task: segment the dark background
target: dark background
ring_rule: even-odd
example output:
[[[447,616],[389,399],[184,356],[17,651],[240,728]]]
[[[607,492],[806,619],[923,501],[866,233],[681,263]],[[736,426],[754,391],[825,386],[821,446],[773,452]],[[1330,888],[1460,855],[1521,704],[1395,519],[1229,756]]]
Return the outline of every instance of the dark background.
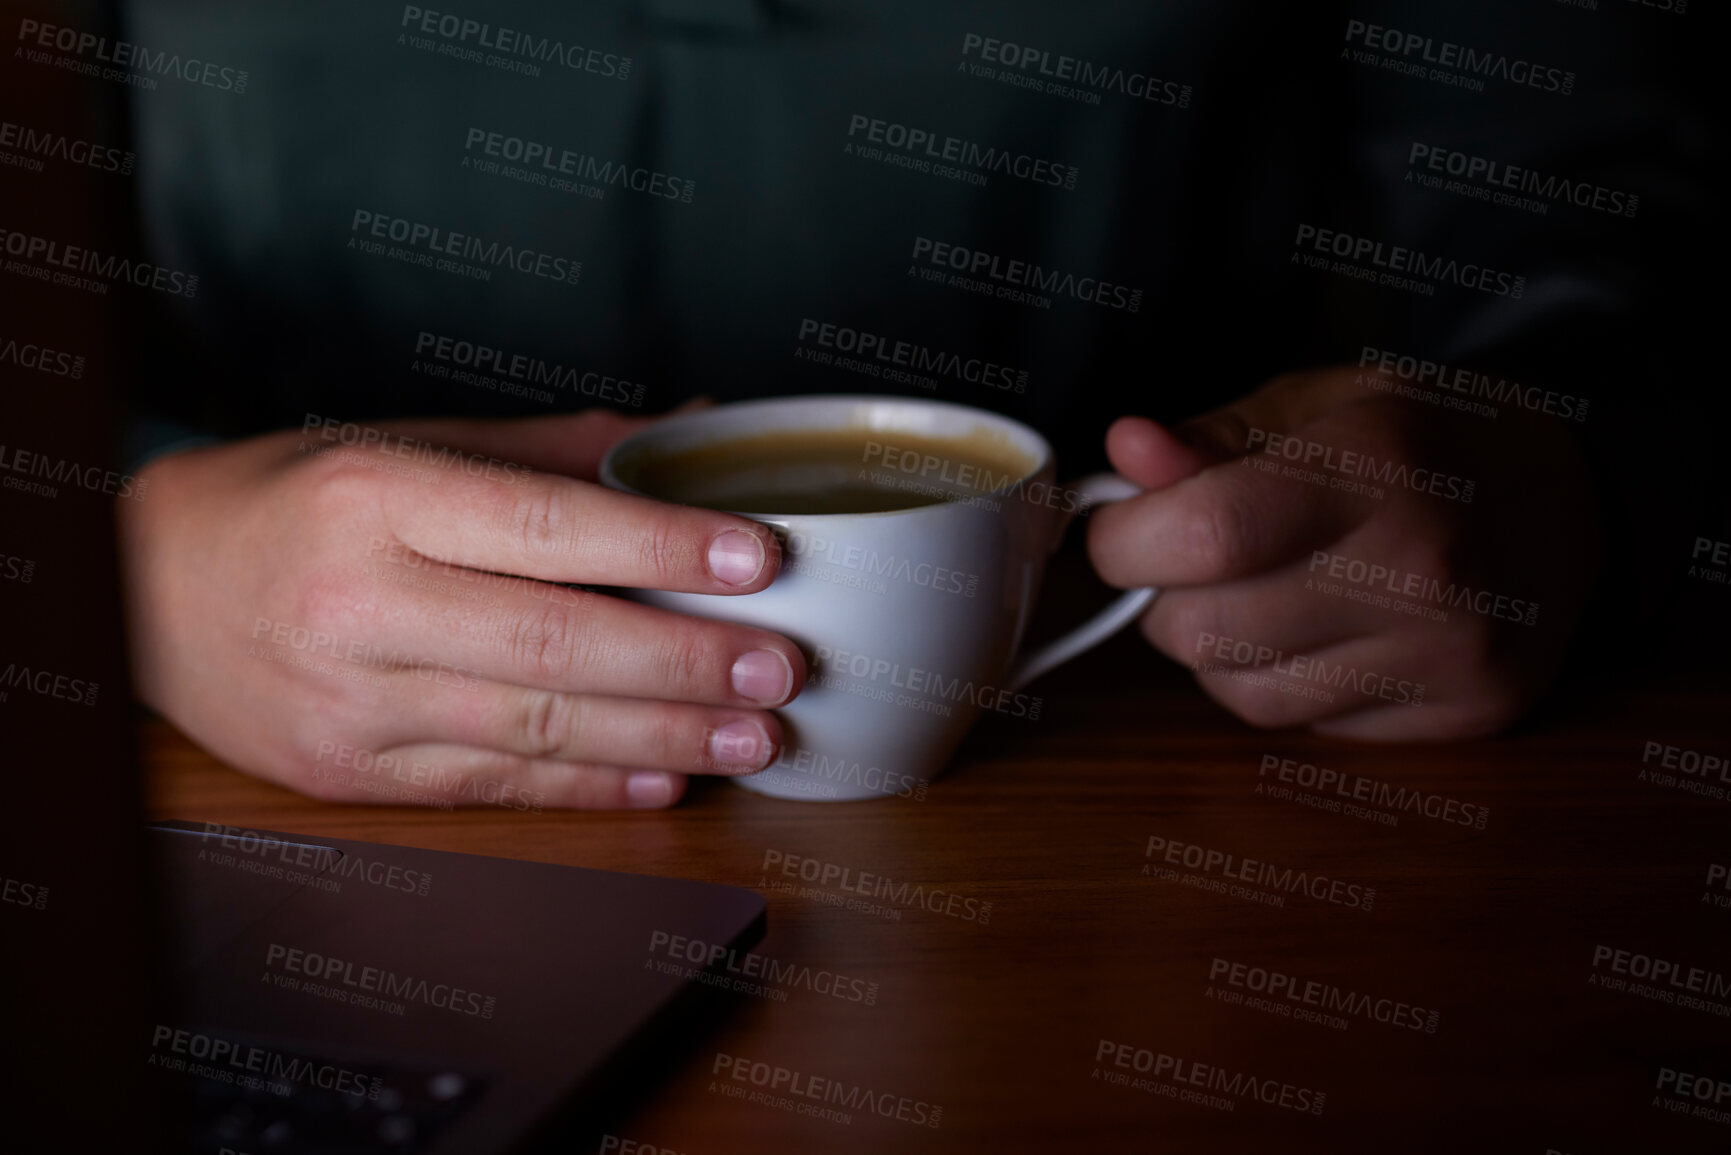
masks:
[[[1173,420],[1232,399],[1281,370],[1351,359],[1365,343],[1451,360],[1594,399],[1587,437],[1611,536],[1601,594],[1563,683],[1632,684],[1678,666],[1722,669],[1730,651],[1723,591],[1682,577],[1694,536],[1729,538],[1722,352],[1724,221],[1718,182],[1718,13],[1705,4],[1680,14],[1607,0],[1595,12],[1530,0],[1518,4],[973,6],[797,4],[497,5],[476,18],[538,30],[567,27],[635,60],[629,82],[558,71],[528,79],[398,47],[400,8],[376,3],[245,6],[192,3],[24,5],[7,18],[14,40],[21,15],[204,55],[251,71],[244,96],[168,81],[145,93],[8,56],[0,70],[0,117],[135,152],[137,171],[123,177],[50,161],[40,174],[0,165],[6,227],[199,273],[193,302],[120,284],[101,297],[0,273],[0,334],[85,354],[77,381],[1,364],[5,444],[125,472],[149,449],[188,435],[237,436],[297,424],[309,412],[353,421],[418,413],[524,414],[585,407],[581,395],[540,406],[411,374],[416,333],[447,334],[645,383],[644,412],[705,392],[723,399],[787,392],[898,391],[896,387],[792,359],[799,319],[810,316],[1027,369],[1026,395],[946,383],[938,397],[1008,412],[1042,428],[1072,473],[1098,465],[1103,428],[1124,411]],[[14,1106],[79,1121],[78,1150],[144,1149],[149,1107],[131,1093],[150,980],[146,887],[133,833],[137,781],[110,505],[103,496],[71,490],[52,502],[0,491],[6,554],[35,560],[34,580],[0,587],[6,661],[75,672],[103,686],[94,708],[13,693],[0,710],[9,762],[0,873],[51,886],[47,911],[0,910],[0,962]],[[1349,15],[1574,68],[1580,89],[1567,99],[1496,84],[1477,97],[1338,60],[1340,29]],[[1302,220],[1527,273],[1521,303],[1450,288],[1421,299],[1292,267],[1292,233]],[[1560,205],[1543,218],[1402,186],[1404,146],[1415,138],[1641,193],[1634,221]],[[353,209],[368,208],[582,258],[576,289],[504,273],[486,286],[346,250]],[[1134,316],[1060,298],[1045,312],[908,280],[906,246],[917,234],[1038,260],[1147,290]],[[1109,95],[1089,107],[955,73],[970,28],[1122,66],[1146,65],[1196,89],[1182,111]],[[616,189],[594,202],[462,170],[464,132],[474,124],[692,178],[692,204],[663,204]],[[854,111],[1077,165],[1074,192],[994,177],[983,190],[842,155]]]

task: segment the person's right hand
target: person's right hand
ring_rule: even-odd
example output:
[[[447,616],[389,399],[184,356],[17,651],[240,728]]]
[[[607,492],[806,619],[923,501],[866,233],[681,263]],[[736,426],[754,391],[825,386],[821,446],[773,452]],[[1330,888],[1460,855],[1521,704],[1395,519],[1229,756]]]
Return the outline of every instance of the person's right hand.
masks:
[[[748,774],[773,762],[783,737],[770,708],[794,698],[804,685],[805,662],[793,642],[764,630],[694,618],[554,583],[568,582],[717,594],[761,591],[779,572],[779,543],[764,527],[744,518],[622,494],[593,483],[602,454],[645,420],[594,412],[512,421],[406,421],[380,424],[366,445],[341,445],[339,429],[286,432],[167,456],[147,466],[148,499],[121,503],[134,677],[140,696],[224,761],[327,800],[392,802],[415,798],[510,807],[658,807],[680,798],[687,773]]]

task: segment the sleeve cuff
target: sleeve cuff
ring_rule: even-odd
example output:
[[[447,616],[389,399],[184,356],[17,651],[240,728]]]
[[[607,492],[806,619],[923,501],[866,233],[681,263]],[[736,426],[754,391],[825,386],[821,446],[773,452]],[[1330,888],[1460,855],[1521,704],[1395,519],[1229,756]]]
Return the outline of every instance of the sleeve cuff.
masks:
[[[123,439],[123,456],[126,463],[125,472],[135,475],[155,460],[168,454],[207,445],[219,443],[223,439],[198,431],[192,427],[175,422],[151,418],[143,418],[132,422]]]

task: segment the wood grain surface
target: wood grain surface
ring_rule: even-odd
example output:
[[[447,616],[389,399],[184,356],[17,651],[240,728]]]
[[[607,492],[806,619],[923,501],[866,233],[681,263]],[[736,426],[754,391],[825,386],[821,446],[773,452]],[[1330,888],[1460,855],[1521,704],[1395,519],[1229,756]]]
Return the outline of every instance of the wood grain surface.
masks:
[[[1725,755],[1726,680],[1683,676],[1635,691],[1564,688],[1549,708],[1512,735],[1467,744],[1389,747],[1254,730],[1229,717],[1133,636],[1124,638],[1039,682],[1040,720],[988,718],[925,798],[824,805],[771,799],[701,781],[678,808],[659,813],[555,813],[334,805],[299,796],[227,768],[162,722],[145,732],[151,815],[697,879],[761,889],[769,899],[769,933],[755,949],[785,975],[754,990],[713,992],[720,1021],[669,1052],[637,1096],[579,1150],[622,1150],[628,1141],[691,1155],[773,1151],[1344,1151],[1679,1152],[1731,1150],[1731,1094],[1714,1103],[1688,1075],[1731,1081],[1731,997],[1712,991],[1731,971],[1731,891],[1724,886],[1731,771],[1665,771],[1647,743]],[[1308,791],[1264,765],[1271,757],[1340,773],[1332,791]],[[824,1107],[822,1080],[835,1080],[857,1106],[845,1121],[802,1113],[801,1103]],[[744,1062],[786,1071],[781,1088],[756,1087]],[[1676,962],[1679,973],[1641,984],[1642,958]],[[1340,795],[1382,789],[1382,806]]]

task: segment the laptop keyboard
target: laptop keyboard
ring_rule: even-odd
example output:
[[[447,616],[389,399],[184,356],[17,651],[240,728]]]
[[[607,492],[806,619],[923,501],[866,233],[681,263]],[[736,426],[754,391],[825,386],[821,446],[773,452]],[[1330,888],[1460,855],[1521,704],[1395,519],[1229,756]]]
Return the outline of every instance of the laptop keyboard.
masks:
[[[365,1152],[413,1153],[425,1150],[435,1137],[481,1098],[486,1083],[472,1074],[422,1066],[334,1059],[273,1040],[256,1046],[263,1057],[251,1071],[242,1065],[187,1062],[182,1069],[160,1071],[186,1100],[189,1126],[187,1150],[217,1155],[346,1155]]]

